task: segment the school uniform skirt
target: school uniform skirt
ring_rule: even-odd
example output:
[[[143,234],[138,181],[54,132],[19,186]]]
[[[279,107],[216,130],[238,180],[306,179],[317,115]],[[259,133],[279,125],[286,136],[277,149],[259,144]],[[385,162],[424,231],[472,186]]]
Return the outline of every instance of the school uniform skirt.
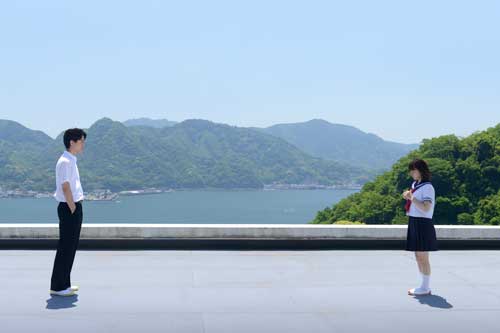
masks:
[[[437,251],[438,247],[435,228],[432,219],[419,217],[414,217],[410,216],[408,225],[407,236],[406,250],[415,252],[416,251]]]

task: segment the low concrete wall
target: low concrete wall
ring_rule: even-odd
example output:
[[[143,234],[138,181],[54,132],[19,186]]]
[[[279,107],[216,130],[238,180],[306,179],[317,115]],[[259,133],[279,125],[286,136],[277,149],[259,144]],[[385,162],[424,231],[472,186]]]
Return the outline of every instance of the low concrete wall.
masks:
[[[145,248],[153,247],[190,248],[218,247],[249,248],[265,247],[300,248],[358,247],[363,246],[389,248],[400,248],[404,246],[407,227],[403,225],[307,225],[239,224],[232,225],[224,224],[84,224],[81,236],[82,244],[90,248],[98,247]],[[59,229],[57,224],[0,224],[0,242],[3,248],[27,246],[31,248],[39,246],[53,248],[57,242]],[[500,248],[500,226],[436,226],[437,234],[440,244],[452,244],[451,247],[461,248],[465,245],[472,247],[491,247]]]
[[[83,224],[81,239],[159,239],[163,238],[182,239],[375,239],[405,239],[407,227],[403,225],[308,225],[238,224],[233,225],[223,224]],[[436,226],[437,233],[439,240],[500,240],[500,226]],[[59,230],[57,224],[0,224],[0,239],[57,239]]]

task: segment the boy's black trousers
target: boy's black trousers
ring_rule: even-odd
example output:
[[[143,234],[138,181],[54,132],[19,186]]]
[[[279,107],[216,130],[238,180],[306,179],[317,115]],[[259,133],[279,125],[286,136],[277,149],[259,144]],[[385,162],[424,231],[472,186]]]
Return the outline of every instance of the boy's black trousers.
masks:
[[[82,202],[75,202],[76,210],[72,214],[67,202],[60,202],[57,209],[59,220],[59,239],[53,269],[51,281],[51,290],[56,291],[65,290],[71,286],[70,276],[75,256],[79,241],[81,228],[83,217]]]

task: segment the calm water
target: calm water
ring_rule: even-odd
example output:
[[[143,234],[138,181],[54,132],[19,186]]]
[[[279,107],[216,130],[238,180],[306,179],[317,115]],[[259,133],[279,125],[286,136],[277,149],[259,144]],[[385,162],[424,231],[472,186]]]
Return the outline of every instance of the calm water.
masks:
[[[248,191],[179,191],[154,195],[134,196],[122,196],[115,202],[84,202],[84,223],[174,223],[197,224],[210,223],[233,224],[305,224],[314,218],[318,211],[357,191],[353,190],[300,190],[272,191],[250,190]],[[0,223],[57,223],[56,207],[57,203],[51,197],[42,199],[0,199]]]

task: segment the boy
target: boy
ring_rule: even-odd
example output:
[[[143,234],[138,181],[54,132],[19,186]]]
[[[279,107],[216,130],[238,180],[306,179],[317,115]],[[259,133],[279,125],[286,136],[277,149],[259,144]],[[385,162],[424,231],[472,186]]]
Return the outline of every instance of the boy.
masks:
[[[66,149],[59,159],[56,166],[56,190],[54,197],[59,203],[57,210],[59,219],[59,238],[55,260],[52,274],[50,294],[58,296],[72,296],[79,288],[76,286],[71,286],[70,275],[79,241],[82,222],[83,218],[82,201],[84,197],[79,174],[76,155],[83,151],[87,135],[82,129],[74,128],[65,131],[64,136],[64,144]]]

